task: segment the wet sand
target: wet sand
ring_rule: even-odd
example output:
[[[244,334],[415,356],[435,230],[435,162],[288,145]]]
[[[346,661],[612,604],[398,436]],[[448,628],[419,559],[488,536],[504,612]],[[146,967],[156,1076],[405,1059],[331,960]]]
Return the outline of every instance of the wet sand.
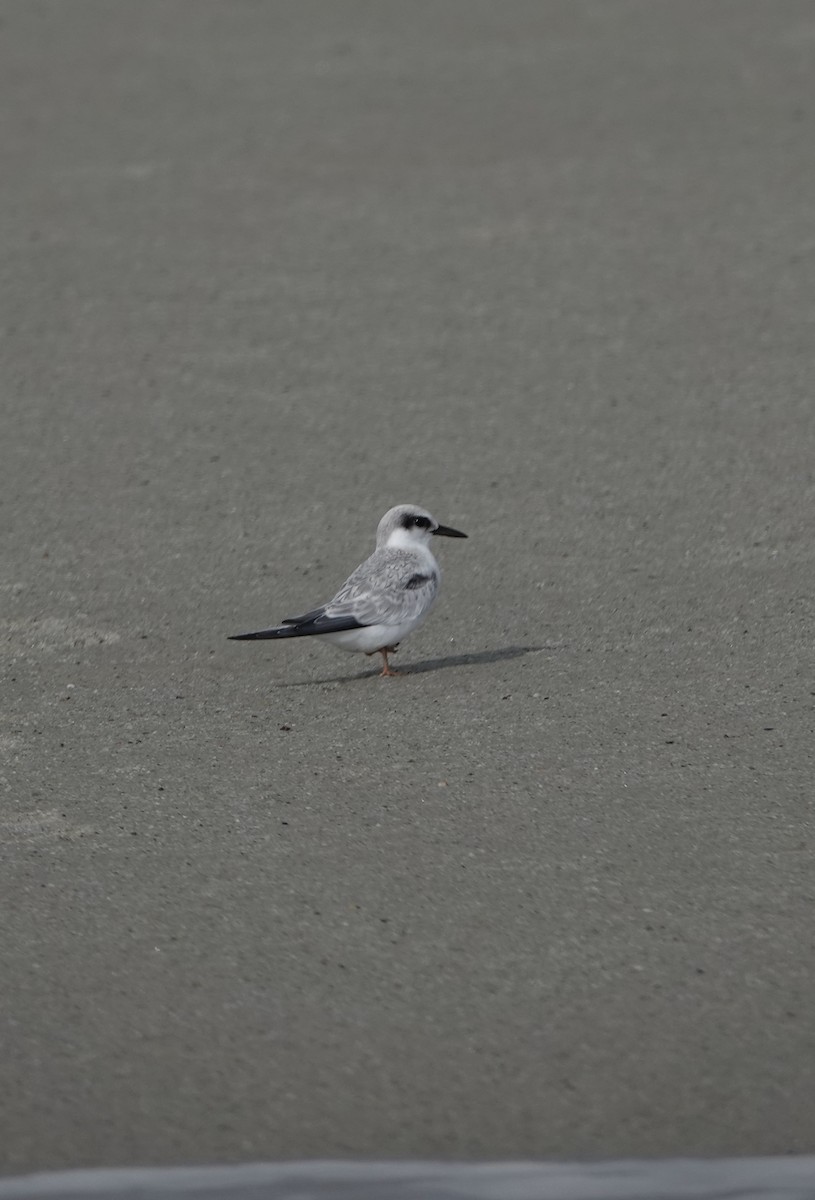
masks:
[[[813,505],[812,292],[815,90],[812,5],[797,2],[397,3],[9,0],[0,4],[3,183],[0,210],[3,453],[0,772],[3,1071],[0,1123],[1,1170],[338,1157],[549,1158],[790,1153],[813,1149]],[[440,547],[446,587],[436,614],[397,656],[404,678],[376,680],[369,663],[307,642],[230,644],[226,638],[323,601],[370,548],[379,515],[400,501],[417,501],[471,538]]]

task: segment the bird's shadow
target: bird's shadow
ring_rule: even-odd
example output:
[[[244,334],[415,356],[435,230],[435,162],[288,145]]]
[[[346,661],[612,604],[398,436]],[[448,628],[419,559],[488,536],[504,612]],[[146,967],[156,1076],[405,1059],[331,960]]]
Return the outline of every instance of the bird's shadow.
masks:
[[[464,654],[441,657],[408,664],[398,668],[398,674],[406,677],[455,667],[484,665],[520,657],[528,654],[559,649],[560,643],[551,643],[546,645],[536,646],[513,646]],[[300,687],[333,684],[342,684],[379,676],[380,670],[376,669],[353,674],[317,679],[302,680],[280,683],[279,687]]]

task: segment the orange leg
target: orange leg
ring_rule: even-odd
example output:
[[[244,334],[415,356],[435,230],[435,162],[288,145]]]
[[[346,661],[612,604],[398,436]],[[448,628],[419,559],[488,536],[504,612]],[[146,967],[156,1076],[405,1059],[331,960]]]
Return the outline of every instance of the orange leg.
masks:
[[[398,676],[400,672],[391,669],[388,660],[388,652],[395,652],[395,647],[391,646],[392,647],[382,647],[379,651],[383,658],[383,668],[380,677]]]
[[[379,677],[399,676],[402,673],[391,669],[388,660],[388,653],[397,653],[398,643],[397,644],[381,648],[378,652],[383,656],[383,669]],[[371,652],[365,652],[367,657],[371,657],[376,651]]]

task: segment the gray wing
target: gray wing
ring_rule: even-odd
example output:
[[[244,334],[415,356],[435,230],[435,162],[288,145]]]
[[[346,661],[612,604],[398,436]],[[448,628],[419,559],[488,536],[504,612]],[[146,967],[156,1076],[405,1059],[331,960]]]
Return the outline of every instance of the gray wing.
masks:
[[[351,630],[373,625],[397,626],[417,620],[430,608],[436,598],[440,583],[438,570],[424,560],[406,551],[384,548],[377,551],[353,572],[329,603],[297,617],[288,618],[278,627],[234,636],[229,640],[253,640],[311,636]]]
[[[378,550],[355,570],[324,609],[325,616],[331,619],[350,618],[365,626],[378,624],[397,625],[410,621],[422,615],[436,598],[440,582],[438,572],[414,555],[402,550],[382,548]]]

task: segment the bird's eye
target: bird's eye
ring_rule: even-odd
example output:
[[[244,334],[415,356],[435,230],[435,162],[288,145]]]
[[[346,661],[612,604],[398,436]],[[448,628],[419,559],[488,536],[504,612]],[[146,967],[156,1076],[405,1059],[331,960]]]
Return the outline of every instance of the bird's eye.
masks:
[[[426,517],[420,516],[415,516],[413,519],[413,524],[418,528],[427,529],[430,525],[430,521]]]

